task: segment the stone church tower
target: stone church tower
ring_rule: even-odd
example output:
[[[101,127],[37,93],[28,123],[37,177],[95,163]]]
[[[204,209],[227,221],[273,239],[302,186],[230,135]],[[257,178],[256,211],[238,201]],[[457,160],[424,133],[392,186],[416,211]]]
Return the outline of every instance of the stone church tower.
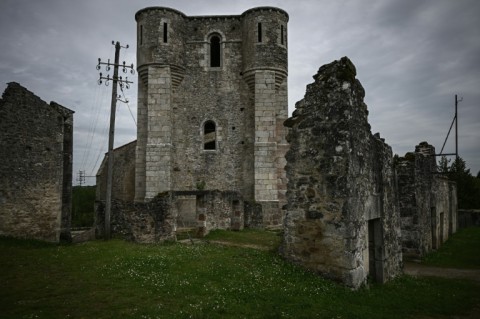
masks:
[[[281,208],[285,202],[286,180],[284,171],[285,161],[284,156],[288,146],[285,138],[286,132],[283,123],[288,118],[287,87],[287,32],[288,14],[283,10],[272,7],[260,7],[247,10],[242,15],[219,16],[188,16],[176,10],[163,7],[148,7],[137,12],[135,16],[137,23],[138,107],[138,124],[135,167],[135,202],[147,202],[162,192],[175,192],[183,196],[185,210],[196,205],[196,192],[212,190],[239,194],[243,202],[261,212],[260,223],[265,226],[282,224]]]

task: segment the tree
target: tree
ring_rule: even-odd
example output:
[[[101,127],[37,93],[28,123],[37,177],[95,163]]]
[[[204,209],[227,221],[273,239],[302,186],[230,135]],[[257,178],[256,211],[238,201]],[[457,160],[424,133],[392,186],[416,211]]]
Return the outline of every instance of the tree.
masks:
[[[95,186],[74,186],[72,192],[72,218],[71,227],[91,227],[94,222],[94,214],[95,192]]]
[[[458,208],[469,209],[480,208],[480,185],[479,180],[472,175],[467,167],[465,160],[460,157],[456,158],[449,166],[450,160],[446,159],[446,157],[442,157],[438,163],[439,172],[445,173],[449,178],[457,183]]]

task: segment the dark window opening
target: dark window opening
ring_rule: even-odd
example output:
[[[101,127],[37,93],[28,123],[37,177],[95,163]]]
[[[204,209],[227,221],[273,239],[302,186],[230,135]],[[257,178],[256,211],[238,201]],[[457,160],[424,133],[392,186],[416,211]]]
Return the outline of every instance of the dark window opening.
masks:
[[[258,23],[258,42],[262,42],[262,23]]]
[[[284,27],[285,26],[281,25],[281,44],[284,45]]]
[[[210,66],[213,67],[220,67],[221,57],[220,38],[217,36],[212,36],[210,40]]]
[[[168,27],[167,23],[164,23],[163,26],[163,42],[166,43],[167,43],[168,39]]]
[[[140,45],[144,44],[143,43],[143,25],[140,25]]]
[[[216,148],[216,126],[214,122],[212,121],[207,121],[204,125],[204,150],[215,150]]]

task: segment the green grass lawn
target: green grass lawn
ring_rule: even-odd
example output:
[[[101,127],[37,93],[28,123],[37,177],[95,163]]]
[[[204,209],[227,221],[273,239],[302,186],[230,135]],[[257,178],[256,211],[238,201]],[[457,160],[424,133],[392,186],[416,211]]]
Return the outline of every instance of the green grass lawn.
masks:
[[[427,255],[424,259],[423,263],[427,265],[439,267],[473,269],[480,269],[480,227],[470,227],[468,228],[460,229],[440,247],[440,249]]]
[[[29,241],[0,238],[0,318],[410,318],[448,318],[455,314],[464,314],[472,312],[473,307],[480,302],[480,287],[472,282],[434,278],[416,279],[405,275],[384,285],[375,285],[354,291],[310,273],[281,259],[275,251],[279,241],[278,233],[255,231],[241,232],[214,232],[208,238],[212,240],[232,241],[272,247],[271,251],[204,243],[192,245],[184,245],[173,243],[144,245],[116,240],[91,242],[74,245],[58,245]]]

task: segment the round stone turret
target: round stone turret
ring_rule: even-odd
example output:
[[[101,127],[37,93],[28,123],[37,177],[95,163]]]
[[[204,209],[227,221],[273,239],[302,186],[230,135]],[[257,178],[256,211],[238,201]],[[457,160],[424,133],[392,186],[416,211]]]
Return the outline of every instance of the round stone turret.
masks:
[[[277,72],[276,81],[279,86],[287,74],[288,67],[287,40],[287,25],[289,18],[288,14],[281,9],[273,7],[258,7],[247,10],[242,14],[243,26],[243,34],[242,38],[243,50],[243,72],[246,78],[256,70],[264,70],[268,69]]]
[[[143,81],[146,76],[146,66],[153,64],[162,65],[169,65],[172,73],[172,78],[174,85],[182,79],[185,67],[184,68],[185,48],[184,35],[186,15],[178,10],[165,7],[149,7],[141,10],[136,13],[135,18],[137,22],[137,60],[138,72]]]

